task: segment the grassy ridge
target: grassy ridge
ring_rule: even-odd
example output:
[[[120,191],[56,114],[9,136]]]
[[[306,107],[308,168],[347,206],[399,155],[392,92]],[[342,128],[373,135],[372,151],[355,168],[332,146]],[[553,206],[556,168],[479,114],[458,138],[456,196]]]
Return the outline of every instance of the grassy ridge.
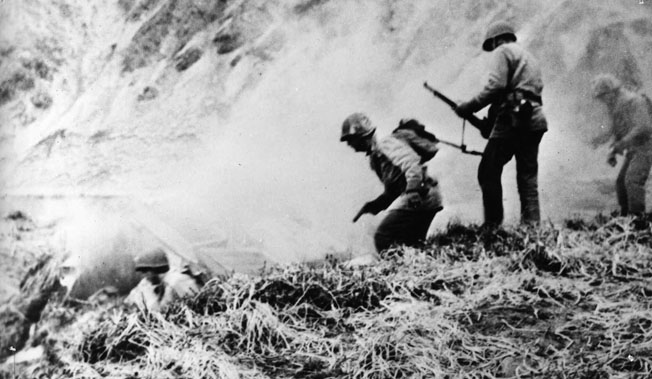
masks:
[[[268,269],[258,277],[235,276],[227,281],[210,281],[197,296],[178,303],[163,314],[135,312],[118,305],[79,314],[49,336],[48,363],[23,368],[31,375],[45,373],[53,377],[194,378],[260,378],[273,377],[320,378],[340,377],[353,378],[491,378],[516,377],[577,378],[643,378],[652,376],[652,255],[652,223],[647,219],[599,217],[592,221],[570,220],[563,227],[513,228],[489,231],[473,226],[453,225],[420,248],[399,248],[386,252],[383,260],[373,266],[353,268],[333,263],[317,269],[298,266]],[[52,314],[65,311],[52,307]]]

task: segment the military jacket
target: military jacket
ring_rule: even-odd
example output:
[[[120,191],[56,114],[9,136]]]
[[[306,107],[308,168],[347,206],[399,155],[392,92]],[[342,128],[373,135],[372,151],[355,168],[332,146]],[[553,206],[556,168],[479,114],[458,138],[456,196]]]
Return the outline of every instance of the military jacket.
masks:
[[[495,113],[495,120],[490,138],[502,138],[512,136],[517,130],[530,131],[547,131],[547,122],[542,111],[542,105],[541,98],[543,87],[541,70],[535,58],[518,44],[513,42],[502,44],[492,52],[488,81],[482,91],[470,101],[472,112],[476,112],[489,105],[493,106],[490,112]],[[519,119],[515,113],[515,100],[520,100],[520,95],[529,101],[533,108],[530,116],[525,119]]]
[[[442,205],[438,183],[435,177],[428,174],[426,166],[421,163],[421,157],[410,147],[408,143],[393,136],[389,135],[378,140],[374,139],[369,153],[370,165],[384,186],[384,192],[376,199],[384,208],[397,209],[414,209],[413,205],[408,204],[406,197],[406,191],[420,191],[423,195],[423,202],[418,208],[428,210],[441,209]]]
[[[154,284],[147,278],[142,279],[140,283],[132,290],[125,301],[127,304],[134,304],[140,308],[158,312],[165,310],[174,300],[187,296],[196,294],[199,290],[199,286],[193,277],[185,273],[174,270],[165,274],[161,279],[160,283]]]
[[[622,88],[618,93],[615,103],[609,107],[609,111],[612,122],[611,129],[614,136],[614,149],[619,152],[625,149],[634,150],[639,149],[643,149],[649,152],[652,147],[652,115],[646,100],[642,95]]]

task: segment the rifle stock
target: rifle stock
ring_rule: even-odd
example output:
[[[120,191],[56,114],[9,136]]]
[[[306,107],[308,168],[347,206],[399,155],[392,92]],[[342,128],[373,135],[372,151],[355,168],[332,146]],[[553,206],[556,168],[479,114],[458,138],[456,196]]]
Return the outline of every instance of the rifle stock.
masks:
[[[472,114],[462,118],[466,119],[471,125],[472,125],[479,130],[483,138],[488,138],[491,132],[492,126],[486,117],[481,119]],[[427,82],[424,82],[424,87],[434,95],[448,105],[454,110],[457,108],[458,104],[437,90],[429,86]]]

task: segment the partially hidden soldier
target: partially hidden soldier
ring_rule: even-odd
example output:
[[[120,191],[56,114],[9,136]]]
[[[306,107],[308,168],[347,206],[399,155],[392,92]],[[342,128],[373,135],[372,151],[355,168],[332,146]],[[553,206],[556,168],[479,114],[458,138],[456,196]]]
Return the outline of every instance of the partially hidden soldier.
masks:
[[[140,308],[150,311],[164,311],[174,300],[188,296],[195,295],[200,289],[203,284],[199,275],[193,273],[188,266],[184,266],[181,270],[171,269],[169,263],[166,253],[160,247],[135,257],[135,270],[145,276],[138,285],[131,291],[126,300],[127,303],[136,305]]]
[[[538,192],[538,159],[539,145],[543,135],[547,130],[547,122],[542,110],[542,101],[541,96],[543,85],[540,67],[534,57],[516,42],[517,38],[513,27],[505,22],[497,22],[489,25],[482,47],[484,51],[492,52],[492,57],[488,81],[481,92],[470,100],[459,104],[456,111],[463,118],[490,105],[489,114],[492,129],[478,169],[478,180],[482,191],[484,211],[484,225],[492,227],[500,225],[504,220],[503,197],[501,179],[503,168],[514,156],[516,160],[516,173],[518,190],[521,206],[521,221],[526,224],[537,224],[540,220],[540,210]]]
[[[597,137],[593,141],[594,147],[613,139],[606,162],[613,167],[617,164],[617,155],[624,155],[624,160],[616,181],[616,193],[622,215],[634,214],[639,215],[644,214],[646,209],[645,200],[646,184],[652,164],[652,103],[646,95],[625,88],[620,80],[609,74],[600,74],[593,79],[592,84],[593,97],[606,105],[612,124],[604,130],[607,132]]]
[[[430,225],[436,214],[443,209],[438,183],[436,179],[428,174],[424,161],[431,158],[436,152],[432,144],[420,143],[421,139],[408,128],[401,128],[390,135],[380,138],[376,137],[376,129],[366,115],[361,113],[355,113],[344,119],[340,141],[347,143],[354,151],[365,153],[369,158],[370,166],[384,185],[384,192],[375,199],[364,204],[352,222],[356,222],[362,215],[369,213],[375,215],[387,208],[387,213],[375,232],[374,239],[376,249],[380,252],[396,244],[414,245],[425,239]],[[424,151],[422,155],[415,150]]]

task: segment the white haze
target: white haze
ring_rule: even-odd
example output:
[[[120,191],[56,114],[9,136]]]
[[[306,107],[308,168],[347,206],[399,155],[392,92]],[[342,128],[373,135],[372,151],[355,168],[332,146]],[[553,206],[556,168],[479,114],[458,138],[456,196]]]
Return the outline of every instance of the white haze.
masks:
[[[406,2],[380,1],[314,2],[315,8],[300,16],[285,2],[256,2],[264,15],[264,33],[243,47],[251,49],[232,67],[235,54],[217,56],[210,41],[220,25],[212,25],[187,43],[205,49],[203,57],[187,70],[178,74],[167,59],[127,74],[120,74],[121,54],[140,24],[126,23],[116,5],[70,2],[74,18],[63,18],[32,1],[32,9],[43,9],[42,14],[14,18],[29,23],[49,17],[41,30],[30,29],[36,36],[49,33],[62,40],[65,62],[53,83],[54,106],[27,127],[15,127],[11,168],[7,162],[8,192],[121,194],[142,203],[192,241],[225,240],[229,246],[256,246],[274,261],[312,260],[329,253],[359,255],[373,250],[371,236],[380,217],[364,216],[356,225],[350,221],[360,206],[383,191],[363,154],[356,154],[338,140],[341,121],[356,110],[366,112],[384,135],[403,117],[416,117],[440,138],[459,143],[461,122],[448,108],[421,87],[425,80],[457,100],[467,99],[482,87],[487,56],[478,46],[487,23],[502,14],[519,22],[521,43],[532,42],[560,7],[583,8],[565,1],[494,1],[480,6],[471,1],[427,0]],[[551,129],[542,142],[540,177],[543,218],[556,222],[575,213],[607,211],[615,206],[612,194],[589,194],[596,179],[615,178],[616,171],[603,165],[604,151],[590,149],[570,127],[574,116],[563,98],[576,96],[557,79],[559,69],[542,58],[546,83],[545,106]],[[440,178],[446,209],[434,219],[433,230],[453,221],[481,222],[481,195],[475,178],[479,159],[444,146],[428,166]],[[568,26],[559,37],[546,35],[544,52],[560,40],[567,46],[560,54],[568,68],[580,59],[591,19],[576,28],[585,34],[572,38],[576,30]],[[517,222],[519,208],[513,163],[508,164],[503,177],[507,223]],[[34,145],[58,129],[68,129],[67,139],[57,141],[48,155]],[[482,150],[484,142],[468,124],[465,143],[472,149]],[[151,101],[135,101],[146,85],[158,88],[159,96]],[[636,9],[606,4],[623,11],[623,18],[635,17]],[[22,11],[18,3],[9,1],[14,16]],[[8,28],[18,37],[20,26],[13,23]],[[108,137],[89,143],[99,131]],[[31,45],[31,34],[18,44]],[[5,106],[3,119],[12,118]],[[116,54],[109,47],[116,43]]]

